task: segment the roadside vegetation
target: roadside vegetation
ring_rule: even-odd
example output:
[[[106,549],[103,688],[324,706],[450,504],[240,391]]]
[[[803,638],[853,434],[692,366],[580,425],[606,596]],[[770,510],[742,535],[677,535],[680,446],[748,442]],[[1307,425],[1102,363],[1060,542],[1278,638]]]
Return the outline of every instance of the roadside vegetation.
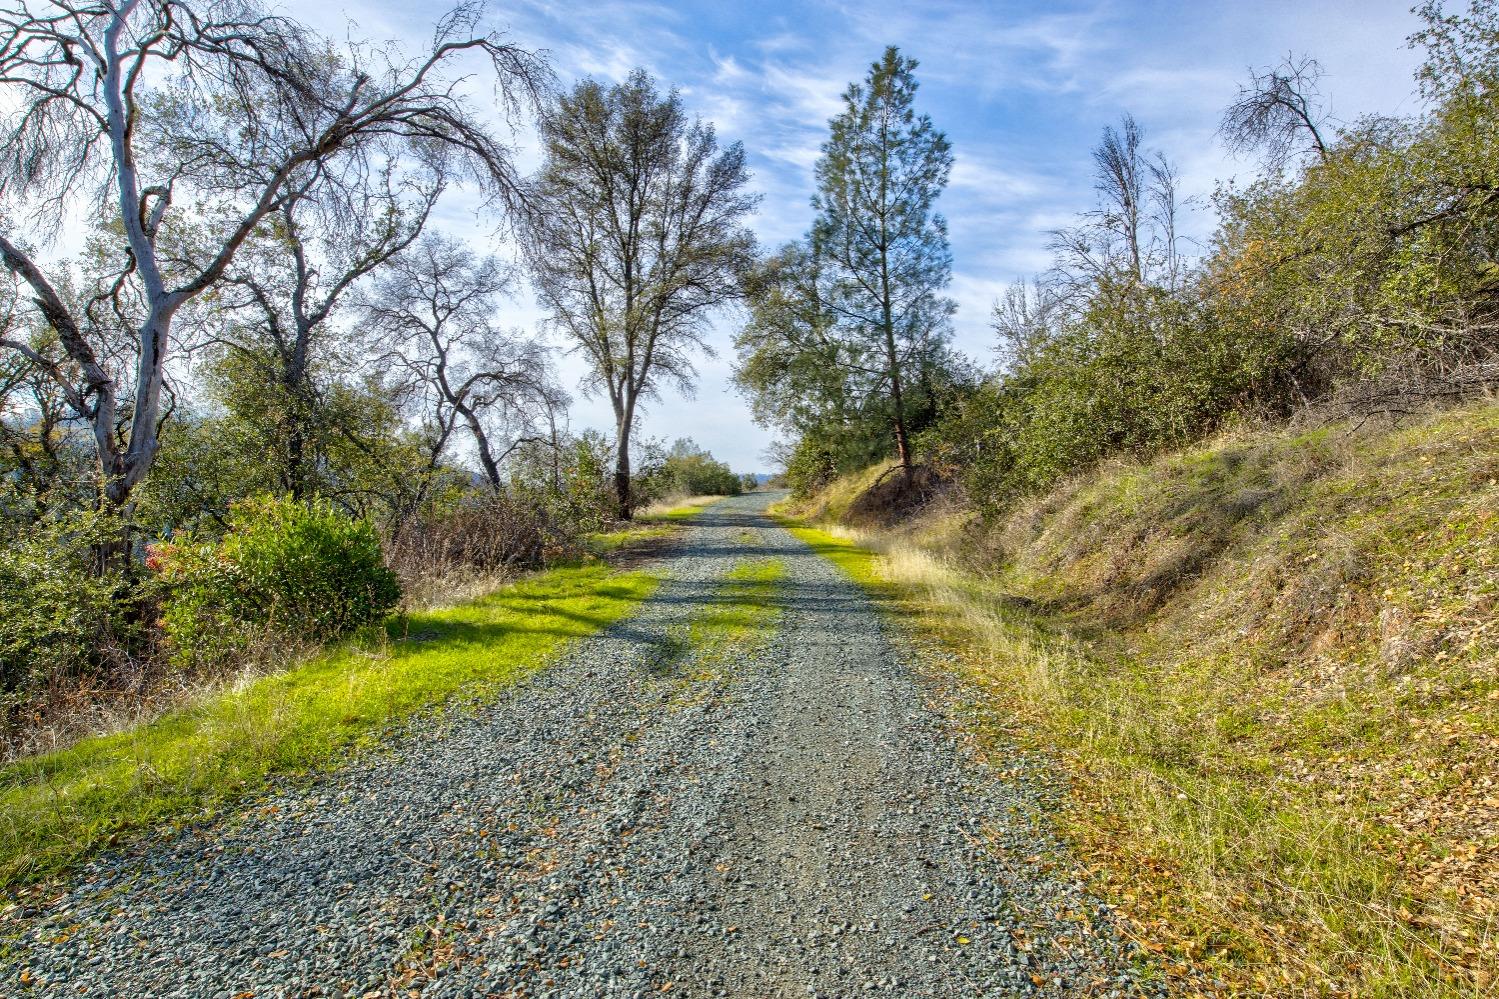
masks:
[[[1236,424],[1371,416],[1396,417],[1484,396],[1499,383],[1491,262],[1499,209],[1487,183],[1499,145],[1499,12],[1490,0],[1476,0],[1461,14],[1433,2],[1417,9],[1411,45],[1424,54],[1411,114],[1334,123],[1320,103],[1316,60],[1296,56],[1254,73],[1222,116],[1223,141],[1246,158],[1250,179],[1223,183],[1209,205],[1214,234],[1198,251],[1183,242],[1176,170],[1166,152],[1150,147],[1146,126],[1128,115],[1106,127],[1092,153],[1097,203],[1051,235],[1052,267],[1009,289],[993,307],[995,365],[987,370],[951,350],[950,249],[935,199],[947,183],[951,157],[944,137],[919,109],[915,64],[892,50],[847,92],[814,172],[817,192],[807,236],[770,256],[749,281],[750,319],[737,339],[739,384],[761,423],[781,433],[786,485],[803,497],[886,459],[899,466],[867,501],[894,513],[919,506],[951,480],[990,517],[1114,456],[1137,457],[1185,447]],[[879,203],[860,177],[896,177],[879,190],[901,192],[900,205]]]
[[[950,647],[976,693],[971,722],[997,752],[1017,743],[1065,763],[1075,790],[1062,821],[1100,888],[1125,907],[1142,941],[1239,995],[1420,997],[1484,995],[1499,987],[1499,871],[1492,860],[1499,828],[1499,643],[1493,630],[1498,595],[1499,347],[1491,292],[1499,207],[1489,187],[1499,143],[1499,7],[1420,4],[1409,43],[1424,56],[1406,113],[1338,122],[1322,107],[1316,59],[1295,54],[1251,74],[1223,114],[1220,136],[1252,174],[1221,186],[1208,207],[1217,229],[1202,248],[1183,243],[1175,166],[1129,114],[1105,128],[1093,153],[1097,204],[1052,234],[1053,266],[1005,293],[993,310],[995,365],[987,371],[949,352],[945,227],[918,224],[947,179],[945,144],[916,106],[915,65],[890,53],[847,93],[815,172],[819,191],[807,237],[771,258],[750,288],[751,319],[738,340],[738,380],[762,422],[786,435],[780,453],[803,537]],[[858,176],[899,174],[908,228],[894,232]],[[849,253],[847,233],[871,234],[876,248]]]
[[[682,526],[723,496],[711,495],[707,496],[678,496],[658,501],[636,510],[630,521],[611,525],[610,529],[589,534],[584,539],[590,553],[604,557],[662,542],[676,535]]]
[[[1223,115],[1221,138],[1260,169],[1250,180],[1222,184],[1211,204],[1217,231],[1200,253],[1182,245],[1175,167],[1132,116],[1105,127],[1095,151],[1097,206],[1052,235],[1053,267],[994,303],[995,369],[978,369],[944,351],[942,226],[907,237],[907,267],[886,270],[914,312],[852,307],[860,281],[823,230],[854,162],[867,174],[925,147],[933,164],[910,181],[942,186],[941,145],[913,107],[914,67],[886,57],[847,98],[817,167],[818,210],[808,235],[761,271],[739,346],[739,380],[763,423],[784,433],[785,480],[803,537],[949,647],[975,694],[970,722],[1003,773],[1006,745],[1024,745],[1066,765],[1075,791],[1060,820],[1101,890],[1123,906],[1145,947],[1170,954],[1189,996],[1215,980],[1227,995],[1466,997],[1499,990],[1499,767],[1499,638],[1493,629],[1499,597],[1499,349],[1491,291],[1499,206],[1489,189],[1499,128],[1499,6],[1480,0],[1456,12],[1438,2],[1418,7],[1411,45],[1424,55],[1411,112],[1337,122],[1323,110],[1314,58],[1292,55],[1251,75]],[[865,130],[865,100],[877,92],[900,129]],[[893,363],[874,363],[881,338],[922,392],[898,394]]]
[[[920,516],[889,526],[802,528],[798,533],[955,652],[979,699],[968,722],[989,740],[998,769],[1013,743],[1059,758],[1072,776],[1074,795],[1061,821],[1101,890],[1123,905],[1142,941],[1222,980],[1226,992],[1250,995],[1468,996],[1499,981],[1499,871],[1492,852],[1499,815],[1499,639],[1493,625],[1499,592],[1499,406],[1481,402],[1388,429],[1345,425],[1227,432],[1195,447],[1146,460],[1109,462],[987,522],[966,504],[935,504]],[[840,484],[790,514],[843,516],[881,470]]]
[[[238,798],[264,788],[267,779],[338,765],[354,750],[370,749],[415,715],[474,708],[552,660],[570,640],[589,635],[630,614],[654,589],[658,580],[646,573],[614,573],[604,564],[550,569],[460,606],[397,615],[382,628],[311,655],[286,670],[204,690],[194,701],[153,720],[118,732],[85,738],[66,748],[24,756],[0,767],[0,887],[12,889],[56,872],[123,833],[163,822],[198,821]]]
[[[336,39],[261,5],[208,2],[189,19],[167,0],[112,7],[60,3],[54,16],[19,9],[6,23],[0,73],[15,113],[0,134],[0,461],[0,759],[18,759],[170,713],[227,683],[288,669],[397,613],[438,613],[531,574],[596,556],[622,557],[692,514],[687,497],[739,493],[747,481],[688,438],[668,445],[633,433],[638,403],[664,383],[691,386],[695,348],[717,307],[738,297],[738,275],[753,254],[741,148],[718,138],[642,71],[616,87],[584,81],[566,92],[541,54],[513,45],[475,4],[450,10],[415,47],[351,37]],[[615,207],[589,193],[568,139],[587,135],[608,170],[642,180],[631,229],[654,234],[627,250],[634,287],[575,322],[568,295],[582,285],[611,286],[609,274],[591,270],[567,218],[602,220]],[[575,344],[592,363],[591,385],[619,398],[613,436],[567,430],[569,397],[555,373],[558,344]],[[520,266],[441,227],[453,197],[481,206],[487,224],[518,236]],[[504,320],[528,282],[554,312],[539,329],[518,330]],[[518,137],[537,126],[547,155],[536,176],[523,177],[512,157]],[[503,115],[474,101],[459,79],[488,87]],[[86,232],[65,254],[48,250],[75,223]],[[714,225],[685,226],[677,208],[687,204]],[[82,50],[94,61],[82,75],[69,70]],[[631,527],[637,506],[660,518]]]

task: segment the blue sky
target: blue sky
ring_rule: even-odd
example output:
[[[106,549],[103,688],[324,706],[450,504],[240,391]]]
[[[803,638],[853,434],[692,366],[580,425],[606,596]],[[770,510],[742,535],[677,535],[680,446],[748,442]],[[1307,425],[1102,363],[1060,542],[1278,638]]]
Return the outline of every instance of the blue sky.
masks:
[[[525,0],[492,5],[489,17],[523,45],[547,50],[563,83],[585,75],[616,81],[638,65],[680,90],[689,109],[716,124],[722,140],[743,140],[763,202],[754,226],[767,248],[801,234],[809,223],[813,161],[842,91],[890,43],[921,61],[919,105],[951,139],[957,165],[940,207],[951,224],[957,345],[976,358],[989,361],[988,313],[997,294],[1009,283],[1046,267],[1046,232],[1092,206],[1089,152],[1102,128],[1129,110],[1146,129],[1148,144],[1161,149],[1180,166],[1184,194],[1205,200],[1217,181],[1252,173],[1253,164],[1231,160],[1215,140],[1218,117],[1250,65],[1265,66],[1288,52],[1313,54],[1328,71],[1323,87],[1333,116],[1348,121],[1368,112],[1399,113],[1417,110],[1412,74],[1418,58],[1404,43],[1417,24],[1407,2],[1282,2],[955,2],[669,3],[622,0],[582,3]],[[641,425],[646,435],[667,440],[688,434],[739,470],[759,469],[768,434],[753,424],[730,382],[732,334],[740,316],[721,316],[714,337],[719,357],[703,361],[695,400],[669,393],[650,405]],[[434,7],[390,0],[332,1],[290,11],[327,29],[374,38],[419,38],[430,33]],[[492,227],[476,221],[460,196],[445,207],[443,226],[486,241]],[[610,425],[607,402],[575,396],[573,428]],[[539,316],[528,293],[515,302],[515,325],[532,326]],[[1201,238],[1210,230],[1211,218],[1199,209],[1187,228]],[[570,391],[578,383],[578,361],[562,362]],[[524,161],[534,162],[534,143],[523,137]]]

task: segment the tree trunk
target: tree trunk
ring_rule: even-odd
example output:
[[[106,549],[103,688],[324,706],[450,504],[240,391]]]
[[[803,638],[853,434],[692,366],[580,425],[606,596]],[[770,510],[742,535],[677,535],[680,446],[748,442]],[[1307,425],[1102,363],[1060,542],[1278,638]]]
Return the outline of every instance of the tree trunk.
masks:
[[[913,465],[907,428],[903,410],[903,397],[899,367],[894,355],[892,342],[892,352],[890,360],[891,370],[891,394],[894,411],[894,428],[898,457],[904,477],[909,481],[913,471]]]
[[[615,489],[619,517],[623,520],[632,520],[633,510],[631,502],[631,467],[629,453],[629,443],[633,418],[633,405],[626,405],[624,412],[620,417],[617,427],[617,445],[615,477]]]
[[[476,412],[465,403],[454,403],[467,424],[475,441],[478,454],[483,470],[492,490],[497,493],[502,490],[503,483],[501,471],[493,455],[486,432]]]
[[[893,419],[898,457],[904,478],[908,483],[912,476],[913,465],[903,407],[903,392],[898,351],[895,336],[891,288],[886,250],[882,246],[880,264],[882,322],[891,388],[891,399],[893,407]]]
[[[288,433],[287,452],[287,472],[289,492],[293,500],[300,502],[307,498],[308,491],[307,487],[308,479],[305,473],[305,439],[302,430],[301,413],[294,409]]]

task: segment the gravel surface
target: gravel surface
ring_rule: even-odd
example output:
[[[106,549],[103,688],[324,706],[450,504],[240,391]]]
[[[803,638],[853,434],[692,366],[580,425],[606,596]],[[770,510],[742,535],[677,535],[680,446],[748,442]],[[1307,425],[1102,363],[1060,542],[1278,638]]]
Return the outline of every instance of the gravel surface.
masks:
[[[378,754],[368,754],[335,773],[258,801],[233,818],[103,856],[85,868],[46,909],[8,920],[11,939],[0,960],[0,994],[18,993],[23,968],[34,982],[28,994],[264,997],[305,995],[548,996],[1112,996],[1155,994],[1132,970],[1105,908],[1083,890],[1036,819],[1058,788],[1045,772],[1017,756],[1003,778],[977,762],[946,716],[961,692],[923,674],[862,592],[761,512],[768,498],[760,493],[710,507],[659,565],[669,579],[635,617],[579,645],[560,662],[479,711],[417,723]],[[779,558],[786,572],[776,633],[758,647],[701,657],[681,645],[686,625],[721,592],[723,575],[746,559]]]

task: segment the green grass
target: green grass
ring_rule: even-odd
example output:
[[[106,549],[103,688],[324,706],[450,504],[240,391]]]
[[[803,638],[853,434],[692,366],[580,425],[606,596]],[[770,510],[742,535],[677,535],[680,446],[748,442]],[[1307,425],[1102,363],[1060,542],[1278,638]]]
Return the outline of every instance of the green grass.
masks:
[[[712,596],[692,616],[684,626],[674,629],[667,637],[667,649],[660,668],[665,672],[688,667],[676,676],[677,685],[670,702],[674,708],[681,708],[696,702],[707,688],[700,685],[726,679],[725,667],[733,654],[749,652],[764,645],[774,635],[781,614],[780,587],[785,575],[784,565],[779,559],[756,559],[743,562],[733,568],[719,581]]]
[[[788,516],[776,514],[776,518],[787,530],[840,569],[853,581],[879,595],[892,595],[891,588],[879,570],[880,555],[876,552],[860,546],[851,539],[840,537],[820,528],[808,526]]]
[[[725,575],[713,599],[691,621],[688,628],[688,642],[701,658],[732,647],[754,644],[767,638],[773,631],[779,610],[778,593],[785,576],[784,564],[779,559],[755,559],[740,564]]]
[[[585,539],[585,545],[590,553],[600,557],[618,553],[623,549],[640,543],[669,537],[676,532],[671,524],[656,525],[641,523],[633,523],[618,530],[590,533]]]
[[[690,498],[677,505],[647,507],[637,512],[635,519],[610,531],[592,533],[585,538],[585,546],[591,554],[601,557],[612,555],[641,543],[671,537],[685,523],[722,498],[715,496]]]
[[[120,833],[165,822],[197,819],[265,786],[271,775],[299,773],[339,765],[353,751],[375,744],[392,724],[437,709],[454,695],[484,700],[554,659],[570,641],[593,633],[628,615],[655,589],[658,579],[643,573],[613,574],[603,565],[551,569],[465,605],[411,614],[392,623],[385,636],[355,642],[125,732],[83,740],[68,749],[22,759],[0,768],[0,887],[13,888],[55,874]]]
[[[1431,999],[1489,994],[1499,979],[1499,912],[1492,818],[1499,772],[1492,746],[1499,729],[1499,662],[1492,623],[1499,594],[1499,407],[1488,402],[1421,419],[1399,429],[1245,430],[1140,463],[1111,462],[1029,501],[942,559],[894,535],[793,529],[891,609],[957,653],[957,668],[972,685],[971,731],[1001,764],[1016,744],[1047,754],[1067,772],[1072,793],[1054,817],[1059,829],[1147,945],[1226,982],[1223,994]],[[975,572],[972,552],[1004,553]]]

